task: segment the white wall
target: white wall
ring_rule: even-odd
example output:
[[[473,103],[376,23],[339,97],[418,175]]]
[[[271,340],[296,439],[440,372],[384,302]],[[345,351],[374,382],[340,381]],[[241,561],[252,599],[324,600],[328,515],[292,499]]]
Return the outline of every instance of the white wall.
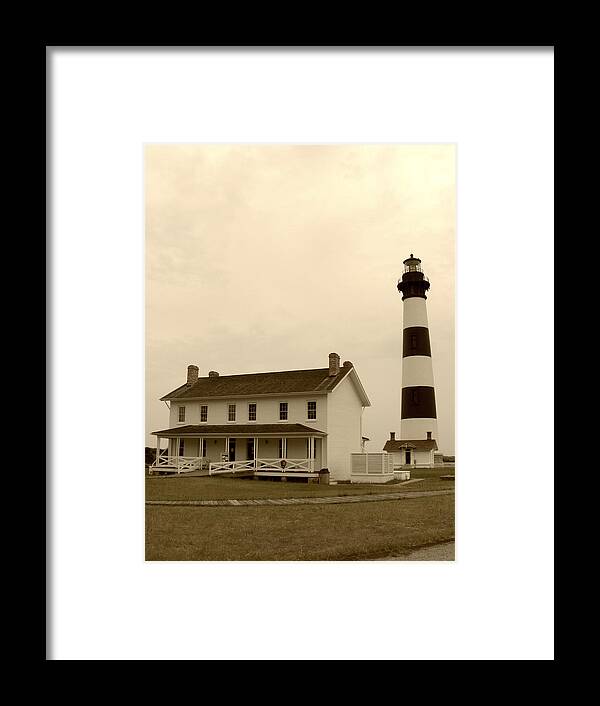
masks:
[[[236,426],[251,424],[248,419],[248,404],[254,401],[257,405],[257,424],[279,424],[286,423],[279,419],[279,402],[288,402],[288,424],[298,423],[327,433],[329,394],[293,397],[250,398],[231,398],[230,400],[172,401],[169,416],[168,428],[175,428],[189,424],[200,425],[200,406],[204,404],[208,405],[208,416],[206,424],[225,424],[231,427],[233,432]],[[349,450],[340,452],[348,457],[347,465],[349,470],[349,452],[360,451],[361,432],[360,426],[361,405],[356,393],[345,394],[351,401],[350,406],[356,413],[351,414],[351,428],[359,431],[351,434],[354,443],[354,436],[358,437],[358,448],[344,442],[344,432],[335,431],[338,447]],[[258,458],[278,458],[278,438],[259,439]],[[287,458],[306,458],[306,441],[302,438],[289,438],[287,444]],[[328,466],[328,444],[327,439],[316,440],[315,451],[315,465],[317,469]],[[207,443],[207,460],[220,462],[225,444],[224,438],[216,440],[208,438]],[[238,439],[236,443],[236,460],[247,460],[247,439]],[[185,449],[185,455],[197,456],[199,448],[197,440],[187,439]],[[307,419],[307,404],[309,400],[317,402],[317,419]],[[341,416],[336,423],[336,430],[343,429],[347,423],[345,405],[341,403]],[[228,403],[236,403],[236,422],[228,422]],[[186,406],[186,422],[178,422],[179,406]],[[354,387],[347,376],[332,395],[343,386],[348,386],[353,391]],[[174,439],[169,446],[171,456],[176,454],[176,447]],[[357,399],[359,408],[356,412]]]
[[[432,467],[434,464],[434,451],[421,451],[413,449],[411,451],[411,465],[419,467]],[[405,464],[405,451],[392,452],[394,459],[394,466],[397,467]]]
[[[307,458],[307,448],[306,439],[300,438],[291,438],[287,440],[287,458]]]
[[[330,471],[332,480],[351,480],[351,453],[361,453],[361,427],[362,403],[349,374],[329,395],[327,414],[328,418],[327,456],[326,463]]]
[[[432,438],[438,441],[437,432],[437,419],[429,418],[413,418],[409,419],[401,419],[400,436],[400,440],[426,440],[428,431],[432,431]]]
[[[403,313],[403,328],[413,327],[417,326],[422,327],[428,327],[426,300],[421,297],[411,297],[404,300]]]
[[[248,403],[256,402],[256,423],[264,424],[277,423],[284,423],[279,417],[279,402],[288,402],[288,418],[287,423],[297,423],[326,432],[327,422],[327,395],[322,394],[304,397],[282,397],[247,399],[233,398],[229,400],[177,401],[172,401],[169,416],[169,428],[191,424],[200,424],[200,405],[208,405],[208,416],[206,424],[247,424],[252,423],[248,419]],[[308,419],[307,404],[309,400],[317,402],[317,417],[314,421]],[[228,407],[229,403],[236,404],[236,422],[232,423],[228,422]],[[185,422],[179,423],[178,418],[178,411],[181,406],[186,406],[186,413]]]
[[[433,466],[433,462],[434,460],[433,455],[433,451],[413,451],[414,459],[416,462],[417,467],[429,467]]]
[[[217,462],[221,461],[221,456],[225,451],[225,439],[221,438],[216,439],[208,438],[206,440],[206,459],[210,462]]]
[[[425,386],[434,387],[434,382],[432,360],[431,356],[407,356],[402,359],[402,387],[419,386]]]

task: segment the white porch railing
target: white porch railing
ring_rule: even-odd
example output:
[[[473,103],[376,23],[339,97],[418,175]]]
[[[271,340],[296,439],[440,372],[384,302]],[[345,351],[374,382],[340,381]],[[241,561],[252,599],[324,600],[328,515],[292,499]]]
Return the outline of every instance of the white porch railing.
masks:
[[[151,465],[151,469],[158,469],[175,468],[178,473],[200,470],[208,470],[210,475],[222,473],[234,473],[242,471],[287,471],[315,472],[315,459],[301,458],[269,458],[241,461],[231,461],[209,462],[207,458],[160,455]]]
[[[221,473],[235,473],[239,471],[249,470],[260,471],[295,471],[314,472],[315,466],[315,459],[289,459],[273,458],[271,459],[259,459],[243,461],[233,461],[211,462],[209,466],[209,475]]]
[[[302,459],[283,458],[274,458],[272,459],[257,459],[257,471],[295,471],[314,472],[315,464],[315,459],[310,459],[306,458]]]
[[[197,457],[173,456],[161,455],[152,463],[151,468],[159,469],[168,467],[177,469],[178,473],[199,470],[208,469],[209,463],[206,458]]]
[[[234,461],[212,462],[209,465],[209,475],[227,472],[229,473],[233,473],[244,470],[254,470],[255,466],[254,460],[250,460],[246,461]]]

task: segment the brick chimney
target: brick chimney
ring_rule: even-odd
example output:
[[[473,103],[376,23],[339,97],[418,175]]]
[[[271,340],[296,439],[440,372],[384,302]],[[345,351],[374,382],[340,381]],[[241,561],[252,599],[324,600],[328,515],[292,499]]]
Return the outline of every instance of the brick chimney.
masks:
[[[431,440],[432,436],[432,432],[431,431],[427,431],[427,440]]]
[[[188,365],[187,370],[187,384],[192,385],[198,381],[198,374],[199,370],[198,366],[194,365]]]
[[[215,371],[209,371],[208,376],[211,378],[219,377],[219,373]]]
[[[344,361],[343,366],[345,368],[351,368],[353,367],[353,363],[350,361]]]
[[[391,441],[395,441],[395,432],[390,432],[390,439]]]
[[[329,353],[329,376],[335,376],[339,374],[340,370],[340,356],[336,353]]]

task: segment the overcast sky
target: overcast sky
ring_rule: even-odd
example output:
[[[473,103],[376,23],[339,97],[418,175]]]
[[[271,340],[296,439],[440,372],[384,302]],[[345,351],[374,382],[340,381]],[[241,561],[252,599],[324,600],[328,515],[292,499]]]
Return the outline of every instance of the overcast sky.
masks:
[[[156,445],[150,431],[168,427],[168,409],[158,398],[185,382],[187,364],[197,364],[203,377],[211,370],[226,374],[327,367],[330,351],[353,363],[373,405],[364,412],[364,434],[369,437],[368,451],[380,451],[391,430],[399,436],[402,347],[402,299],[395,286],[403,270],[402,261],[414,252],[431,282],[427,301],[437,405],[439,445],[444,454],[454,454],[454,351],[455,147],[451,145],[148,145],[145,152],[146,204],[146,445]]]

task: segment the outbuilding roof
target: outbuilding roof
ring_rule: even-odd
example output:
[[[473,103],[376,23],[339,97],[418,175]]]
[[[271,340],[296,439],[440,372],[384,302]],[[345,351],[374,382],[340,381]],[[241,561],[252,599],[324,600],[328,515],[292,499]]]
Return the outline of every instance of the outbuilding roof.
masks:
[[[382,449],[389,452],[398,451],[408,448],[423,451],[429,451],[438,449],[437,443],[435,439],[427,440],[428,439],[422,440],[423,439],[414,440],[388,440]]]

